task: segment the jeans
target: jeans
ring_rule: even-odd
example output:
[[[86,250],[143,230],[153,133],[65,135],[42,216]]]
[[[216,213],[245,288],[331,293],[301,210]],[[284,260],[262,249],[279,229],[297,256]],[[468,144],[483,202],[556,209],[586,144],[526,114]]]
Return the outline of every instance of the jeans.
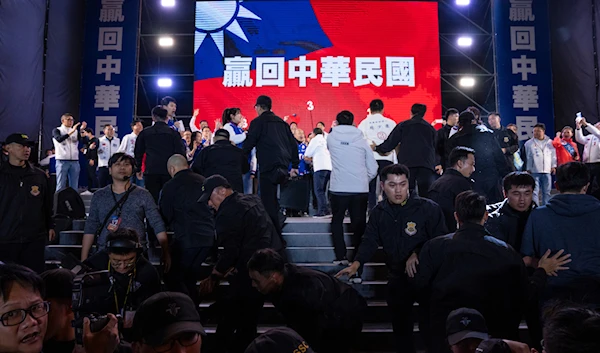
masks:
[[[349,211],[351,223],[354,228],[354,240],[360,239],[364,233],[366,226],[366,216],[368,197],[368,193],[362,194],[351,194],[345,195],[335,194],[331,194],[332,219],[331,226],[333,240],[336,260],[341,260],[346,258],[346,245],[344,239],[343,223],[346,210]]]
[[[550,197],[550,192],[552,187],[551,174],[547,173],[531,173],[535,180],[535,188],[533,194],[533,198],[534,202],[538,202],[540,206],[544,205],[549,201]],[[539,196],[541,190],[542,201],[539,202]]]
[[[143,176],[141,180],[136,177],[138,176],[134,174],[131,178],[131,183],[137,185],[135,186],[143,187],[144,189],[145,185],[144,178]]]
[[[79,161],[63,160],[56,160],[57,187],[57,190],[61,190],[67,186],[67,178],[68,180],[69,186],[78,191],[80,168]]]
[[[110,184],[112,184],[112,179],[109,172],[109,168],[107,167],[99,167],[98,170],[98,174],[99,188],[102,188]]]
[[[378,177],[382,169],[389,165],[390,165],[394,164],[390,161],[386,160],[377,160],[378,166],[377,176],[370,181],[369,186],[369,188],[368,209],[371,210],[377,205],[378,201],[378,196],[376,192],[377,188],[377,183]]]
[[[327,185],[330,179],[331,171],[325,170],[315,171],[313,176],[314,180],[314,192],[316,196],[317,200],[318,210],[317,215],[322,216],[329,214],[329,208],[326,190]]]
[[[242,176],[243,182],[243,186],[244,194],[253,194],[253,183],[254,179],[251,177],[251,173],[249,172]]]
[[[429,189],[431,185],[435,180],[435,173],[432,169],[421,167],[415,167],[409,168],[410,174],[409,183],[409,187],[411,190],[415,190],[415,188],[418,184],[418,194],[420,197],[427,198]]]

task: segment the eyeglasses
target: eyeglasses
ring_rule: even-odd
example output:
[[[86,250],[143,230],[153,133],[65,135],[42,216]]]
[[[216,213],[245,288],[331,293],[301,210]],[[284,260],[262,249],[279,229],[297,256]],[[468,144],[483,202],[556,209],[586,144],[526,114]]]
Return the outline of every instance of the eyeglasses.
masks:
[[[167,352],[173,348],[177,341],[181,347],[188,347],[193,345],[197,343],[199,339],[199,334],[195,332],[191,332],[189,333],[185,333],[177,337],[170,340],[170,341],[158,346],[152,346],[153,350],[158,353],[163,353]]]
[[[112,261],[114,260],[112,260],[110,261],[111,267],[116,268],[123,266],[126,268],[130,268],[134,266],[136,259],[136,257],[133,258],[129,260]]]
[[[47,315],[49,311],[50,307],[50,302],[42,302],[32,306],[27,309],[18,309],[10,311],[5,313],[0,316],[0,321],[3,326],[15,326],[21,324],[26,318],[28,313],[32,318],[38,319]]]

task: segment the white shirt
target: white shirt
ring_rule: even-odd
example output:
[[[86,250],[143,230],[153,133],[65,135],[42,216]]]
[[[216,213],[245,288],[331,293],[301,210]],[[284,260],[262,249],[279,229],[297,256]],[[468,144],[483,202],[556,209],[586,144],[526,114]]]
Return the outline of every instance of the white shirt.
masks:
[[[132,133],[128,134],[124,136],[118,149],[117,152],[121,152],[133,157],[135,156],[134,153],[135,146],[137,138],[137,135],[132,132]]]
[[[230,141],[234,143],[236,145],[240,144],[244,142],[247,136],[246,133],[237,134],[232,126],[232,123],[228,123],[223,126],[223,129],[227,130],[229,133],[230,137]]]
[[[390,134],[396,125],[394,120],[387,118],[380,114],[373,114],[368,116],[359,124],[358,128],[363,134],[369,145],[373,144],[378,145],[382,144]],[[386,160],[393,163],[396,156],[395,150],[385,156],[373,151],[373,155],[376,160]]]
[[[108,162],[110,158],[118,151],[120,144],[120,140],[118,137],[114,137],[110,142],[106,136],[102,136],[99,140],[98,153],[98,167],[108,167]]]
[[[328,149],[327,148],[327,141],[323,134],[318,134],[311,140],[305,152],[304,157],[311,157],[314,171],[318,171],[325,170],[332,171],[332,166],[331,157]]]

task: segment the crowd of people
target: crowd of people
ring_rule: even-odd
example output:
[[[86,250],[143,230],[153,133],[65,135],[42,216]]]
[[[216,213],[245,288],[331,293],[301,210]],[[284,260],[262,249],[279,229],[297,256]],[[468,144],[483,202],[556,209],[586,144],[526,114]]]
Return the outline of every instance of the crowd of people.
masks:
[[[48,174],[29,162],[33,143],[25,134],[13,133],[4,141],[0,177],[0,352],[207,352],[352,352],[361,335],[368,304],[354,285],[362,283],[362,270],[382,248],[388,272],[387,298],[396,352],[416,352],[414,326],[416,321],[428,353],[520,352],[572,353],[600,352],[600,241],[595,232],[600,228],[600,203],[596,189],[600,168],[600,129],[581,118],[549,139],[544,124],[535,125],[531,139],[520,145],[515,125],[503,127],[499,113],[490,113],[485,125],[477,108],[447,110],[442,128],[436,131],[424,118],[428,107],[414,103],[408,120],[397,124],[385,115],[384,102],[377,98],[370,103],[368,116],[357,127],[353,112],[340,111],[329,129],[320,121],[310,134],[274,114],[270,97],[259,96],[254,107],[257,117],[248,124],[239,108],[227,108],[213,132],[195,111],[189,130],[175,117],[177,102],[166,96],[152,112],[153,124],[144,129],[140,121],[132,121],[132,133],[119,139],[109,124],[98,139],[84,121],[75,123],[73,116],[65,113],[53,137],[56,185],[59,194],[68,185],[78,188],[80,152],[85,156],[92,199],[77,259],[66,255],[61,268],[46,270],[43,247],[54,240],[53,189]],[[302,180],[312,187],[290,197],[304,200],[296,210],[303,216],[312,205],[318,218],[330,218],[336,275],[290,264],[282,231],[285,207],[279,204]],[[281,313],[287,326],[256,337],[259,316],[267,299]],[[199,304],[213,298],[217,330],[211,342],[200,321]],[[352,257],[346,248],[343,223],[348,215],[358,247]],[[528,343],[520,343],[523,318],[527,322]],[[148,259],[158,252],[161,266],[153,266]],[[572,137],[584,147],[581,156]],[[558,194],[551,197],[553,178]]]

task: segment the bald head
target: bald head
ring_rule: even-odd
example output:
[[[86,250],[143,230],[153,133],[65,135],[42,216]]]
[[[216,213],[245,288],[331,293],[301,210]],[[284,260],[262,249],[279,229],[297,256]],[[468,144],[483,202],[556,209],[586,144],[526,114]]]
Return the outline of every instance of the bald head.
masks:
[[[179,154],[174,154],[176,155],[171,156],[167,162],[167,166],[169,173],[172,177],[179,172],[179,171],[184,170],[189,168],[187,160],[183,156]]]

